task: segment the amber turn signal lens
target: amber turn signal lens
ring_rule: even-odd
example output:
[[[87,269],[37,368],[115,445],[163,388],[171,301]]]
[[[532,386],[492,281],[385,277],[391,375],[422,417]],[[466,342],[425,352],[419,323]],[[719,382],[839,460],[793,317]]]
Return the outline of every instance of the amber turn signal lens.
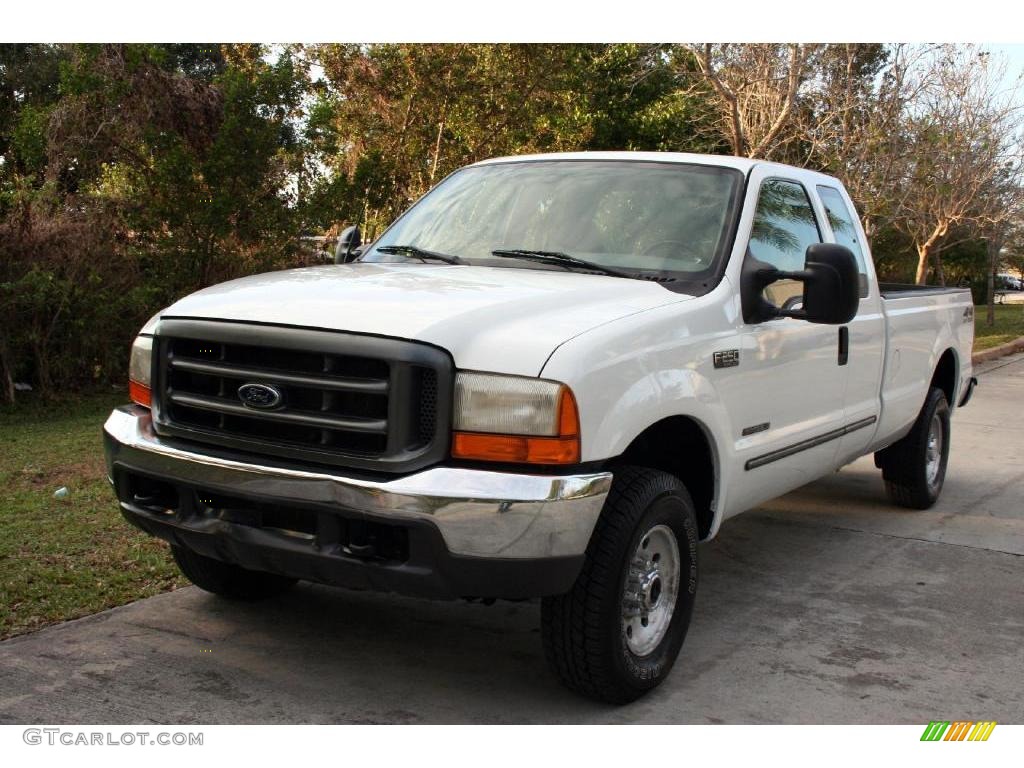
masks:
[[[543,438],[465,433],[454,433],[452,453],[455,458],[517,463],[548,464],[569,464],[578,463],[580,454],[578,438]]]
[[[511,463],[544,464],[575,464],[581,460],[578,411],[573,395],[567,387],[562,388],[559,405],[559,435],[555,437],[541,437],[463,432],[453,433],[452,454],[453,458]]]
[[[129,394],[131,401],[139,405],[149,408],[151,407],[151,389],[148,387],[133,380],[129,379]]]

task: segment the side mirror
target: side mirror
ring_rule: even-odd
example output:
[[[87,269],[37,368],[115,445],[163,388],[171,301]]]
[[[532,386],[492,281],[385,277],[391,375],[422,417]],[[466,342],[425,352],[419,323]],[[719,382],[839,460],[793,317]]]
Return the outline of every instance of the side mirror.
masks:
[[[780,317],[790,317],[816,323],[837,325],[847,323],[855,317],[859,306],[860,294],[859,270],[855,256],[844,245],[820,243],[809,246],[806,252],[804,271],[785,272],[749,256],[744,264],[741,280],[741,296],[745,323],[756,323]],[[769,285],[781,279],[800,280],[804,285],[801,309],[779,309],[763,297],[763,291]]]
[[[346,263],[352,260],[360,254],[358,250],[362,244],[361,233],[358,226],[350,226],[343,230],[339,237],[335,252],[334,260],[335,264]]]

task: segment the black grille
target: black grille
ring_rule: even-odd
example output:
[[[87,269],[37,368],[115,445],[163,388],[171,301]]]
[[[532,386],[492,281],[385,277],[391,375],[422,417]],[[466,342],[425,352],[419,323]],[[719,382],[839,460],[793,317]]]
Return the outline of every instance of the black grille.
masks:
[[[387,471],[408,471],[438,460],[446,453],[448,407],[441,397],[441,386],[451,387],[451,358],[434,347],[396,340],[292,328],[164,319],[156,347],[157,400],[154,405],[158,431],[254,451]],[[269,407],[256,407],[242,395],[249,384],[271,399]]]
[[[307,446],[311,445],[356,454],[379,456],[387,450],[387,423],[390,370],[387,361],[223,342],[170,338],[165,347],[167,364],[165,409],[172,422],[238,436],[277,440],[283,443]],[[265,410],[250,407],[240,399],[239,390],[248,384],[271,385],[283,398],[280,406]]]
[[[418,424],[420,440],[427,442],[436,429],[438,396],[437,377],[436,371],[422,368],[419,372],[419,390],[421,394],[419,401],[419,417]]]

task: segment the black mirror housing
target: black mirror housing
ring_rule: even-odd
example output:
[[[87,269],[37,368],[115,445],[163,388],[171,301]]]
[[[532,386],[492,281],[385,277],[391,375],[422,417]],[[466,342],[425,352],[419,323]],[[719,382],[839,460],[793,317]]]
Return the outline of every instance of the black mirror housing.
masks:
[[[809,275],[804,281],[805,285],[803,312],[809,322],[837,325],[848,323],[856,316],[859,307],[860,291],[859,270],[855,256],[847,247],[836,244],[819,243],[809,246],[806,253],[805,270]]]
[[[840,325],[849,322],[856,316],[860,298],[860,277],[856,258],[848,248],[839,244],[817,243],[808,247],[805,258],[805,269],[798,272],[784,272],[749,255],[745,262],[741,279],[741,298],[745,323],[756,323],[780,317],[790,317],[815,323]],[[805,283],[801,309],[789,310],[777,308],[762,296],[765,287],[781,279],[794,279]]]
[[[339,237],[335,252],[334,262],[339,264],[349,262],[359,255],[358,250],[362,244],[361,233],[358,226],[350,226],[343,230]]]

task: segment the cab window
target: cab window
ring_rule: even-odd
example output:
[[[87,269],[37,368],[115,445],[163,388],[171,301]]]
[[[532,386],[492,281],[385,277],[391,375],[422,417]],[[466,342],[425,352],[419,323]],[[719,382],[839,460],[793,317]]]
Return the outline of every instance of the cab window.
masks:
[[[864,250],[858,239],[858,231],[853,218],[852,212],[837,189],[826,186],[818,186],[817,190],[820,198],[825,207],[829,222],[837,243],[848,247],[856,258],[860,275],[860,296],[864,299],[868,294],[868,284]]]
[[[748,250],[749,255],[782,271],[798,271],[804,269],[806,249],[811,245],[822,242],[821,234],[810,200],[804,187],[796,182],[779,179],[767,179],[760,188]],[[775,282],[765,288],[764,297],[778,308],[791,309],[798,307],[802,298],[802,282],[784,279]]]

